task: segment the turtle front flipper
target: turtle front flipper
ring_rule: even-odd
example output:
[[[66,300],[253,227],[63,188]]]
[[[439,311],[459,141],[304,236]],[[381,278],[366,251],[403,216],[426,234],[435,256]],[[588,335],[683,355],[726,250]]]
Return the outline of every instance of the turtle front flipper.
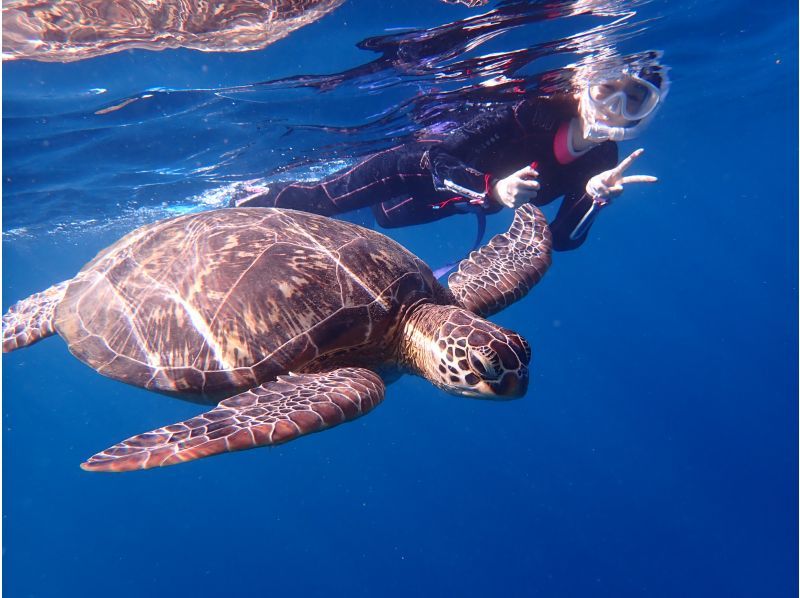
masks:
[[[56,306],[60,303],[63,298],[70,281],[65,281],[33,295],[14,304],[2,318],[2,332],[3,336],[2,349],[4,353],[32,344],[55,333],[54,322],[54,314]]]
[[[551,263],[551,236],[544,214],[533,205],[525,204],[517,209],[511,226],[507,232],[493,237],[489,242],[460,263],[458,270],[449,276],[448,285],[460,304],[470,311],[484,317],[494,314],[523,297],[539,282]]]
[[[222,401],[216,408],[197,417],[135,436],[91,457],[80,466],[87,471],[128,471],[170,465],[222,453],[284,443],[302,435],[323,430],[356,418],[372,410],[384,397],[385,386],[379,375],[369,370],[358,368],[343,368],[322,374],[296,374],[285,376]]]

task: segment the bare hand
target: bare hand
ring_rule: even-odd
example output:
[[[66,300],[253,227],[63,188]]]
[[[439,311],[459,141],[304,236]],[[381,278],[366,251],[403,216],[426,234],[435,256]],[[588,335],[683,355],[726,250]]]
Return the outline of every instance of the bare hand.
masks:
[[[654,183],[658,180],[656,177],[647,175],[635,175],[623,176],[624,171],[645,151],[641,148],[636,150],[623,160],[614,168],[594,176],[587,182],[586,191],[593,199],[602,205],[606,204],[623,192],[623,185],[627,183]]]
[[[540,183],[536,180],[539,174],[535,169],[530,166],[526,166],[505,178],[498,181],[495,185],[493,190],[494,198],[506,207],[514,209],[535,199],[540,188]]]

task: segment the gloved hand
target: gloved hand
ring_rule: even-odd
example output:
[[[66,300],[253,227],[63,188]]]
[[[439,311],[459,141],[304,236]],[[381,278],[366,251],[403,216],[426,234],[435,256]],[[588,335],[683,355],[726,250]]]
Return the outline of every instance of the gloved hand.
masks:
[[[505,206],[513,209],[518,207],[535,199],[540,188],[540,183],[535,179],[540,175],[532,166],[527,166],[504,178],[496,182],[492,190],[493,198]]]
[[[601,206],[608,204],[611,200],[619,195],[623,192],[623,185],[627,183],[637,183],[642,182],[653,183],[658,181],[657,177],[646,175],[638,175],[622,176],[624,171],[645,151],[641,148],[636,150],[623,160],[613,169],[601,173],[590,178],[586,185],[586,192],[595,202]]]

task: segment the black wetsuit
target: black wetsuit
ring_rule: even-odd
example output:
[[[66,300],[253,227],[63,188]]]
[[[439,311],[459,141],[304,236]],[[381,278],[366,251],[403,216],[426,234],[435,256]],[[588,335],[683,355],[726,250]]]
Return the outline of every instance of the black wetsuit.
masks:
[[[339,214],[372,205],[377,222],[385,229],[434,221],[451,215],[477,210],[493,213],[504,207],[488,197],[489,185],[536,161],[541,187],[533,203],[539,206],[547,204],[560,197],[564,198],[556,217],[550,224],[554,249],[563,251],[578,247],[585,239],[589,226],[585,226],[578,237],[573,232],[592,206],[592,199],[584,193],[589,177],[616,166],[618,158],[617,145],[612,142],[604,142],[576,158],[564,150],[556,151],[556,137],[563,146],[570,120],[577,114],[575,102],[567,98],[532,98],[514,104],[484,109],[479,116],[440,138],[422,139],[370,155],[351,168],[314,183],[281,183],[270,185],[269,191],[236,204],[244,206],[284,207],[328,215]],[[485,197],[483,205],[470,204],[463,196]],[[452,190],[464,187],[463,195]]]

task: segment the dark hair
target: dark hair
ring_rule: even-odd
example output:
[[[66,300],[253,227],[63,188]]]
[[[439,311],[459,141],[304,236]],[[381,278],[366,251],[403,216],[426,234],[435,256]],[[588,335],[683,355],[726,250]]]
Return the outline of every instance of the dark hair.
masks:
[[[660,89],[661,89],[663,82],[663,78],[661,74],[661,66],[644,66],[638,74],[639,77],[653,84]]]

